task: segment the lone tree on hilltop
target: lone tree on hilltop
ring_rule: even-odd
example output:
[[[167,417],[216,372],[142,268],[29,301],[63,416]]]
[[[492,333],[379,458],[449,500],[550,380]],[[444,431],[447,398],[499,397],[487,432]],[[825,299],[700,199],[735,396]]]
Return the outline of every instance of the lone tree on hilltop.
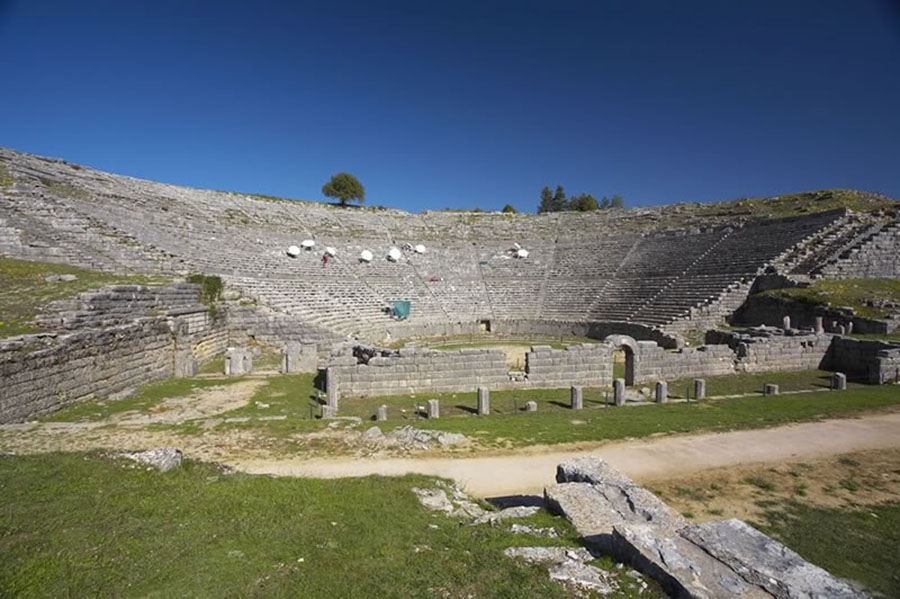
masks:
[[[355,201],[360,203],[364,203],[365,195],[365,189],[358,179],[352,174],[345,172],[341,172],[332,176],[330,180],[323,185],[322,192],[325,196],[338,199],[343,207],[349,201]]]

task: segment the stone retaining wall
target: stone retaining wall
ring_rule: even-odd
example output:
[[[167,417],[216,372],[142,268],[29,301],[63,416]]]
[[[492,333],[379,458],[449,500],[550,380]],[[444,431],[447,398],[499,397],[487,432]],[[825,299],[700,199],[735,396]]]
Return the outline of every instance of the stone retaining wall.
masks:
[[[858,340],[835,335],[833,340],[827,368],[831,370],[843,372],[851,379],[872,384],[880,384],[900,380],[900,345],[878,341]]]
[[[825,331],[834,332],[834,322],[845,327],[852,322],[853,332],[861,334],[887,334],[900,324],[897,319],[877,320],[856,316],[848,309],[815,305],[783,298],[766,295],[752,295],[732,316],[731,323],[735,325],[753,326],[764,325],[778,327],[782,326],[784,316],[790,316],[792,328],[814,329],[816,325],[816,317],[822,317]]]
[[[335,390],[329,389],[329,393],[336,392],[340,395],[355,395],[368,396],[433,392],[473,391],[480,385],[496,388],[506,386],[510,383],[504,352],[498,349],[466,349],[454,351],[441,351],[426,349],[403,349],[388,355],[376,355],[363,362],[352,356],[332,359],[328,368],[329,387],[335,385]]]
[[[733,374],[735,370],[735,354],[727,345],[710,345],[697,348],[683,348],[677,351],[667,351],[652,342],[638,341],[635,353],[635,365],[634,380],[635,384],[646,382],[684,378]]]
[[[107,397],[125,393],[144,383],[173,376],[173,338],[165,318],[147,318],[125,325],[103,329],[94,329],[56,336],[32,335],[0,343],[0,423],[18,422],[51,412],[70,404],[96,397]]]
[[[320,351],[327,351],[335,343],[343,338],[331,331],[307,323],[287,315],[254,306],[241,306],[235,303],[227,305],[227,318],[229,335],[234,339],[253,339],[274,346],[280,346],[288,342],[315,343]]]
[[[597,387],[611,385],[613,376],[612,346],[605,344],[582,344],[569,346],[564,349],[553,349],[549,346],[534,346],[530,352],[526,353],[526,370],[528,386],[549,388],[579,385]]]

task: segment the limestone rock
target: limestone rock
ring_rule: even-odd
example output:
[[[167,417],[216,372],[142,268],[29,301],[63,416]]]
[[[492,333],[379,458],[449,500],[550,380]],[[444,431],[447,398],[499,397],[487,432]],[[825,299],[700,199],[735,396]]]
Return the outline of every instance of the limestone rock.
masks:
[[[675,597],[693,599],[772,599],[772,595],[756,585],[747,581],[725,564],[706,553],[703,549],[672,531],[665,532],[652,525],[621,525],[614,528],[612,543],[612,551],[616,559],[626,562],[657,580],[667,593]]]
[[[181,464],[183,455],[181,450],[174,448],[157,448],[151,450],[136,452],[124,452],[117,455],[155,468],[163,472],[179,467]]]
[[[549,547],[540,547],[533,546],[529,547],[512,547],[504,550],[504,554],[509,557],[519,558],[530,563],[543,563],[547,562],[558,563],[569,561],[581,562],[582,563],[593,559],[592,554],[582,547],[574,548],[557,546]]]
[[[575,561],[565,561],[549,569],[550,578],[557,581],[583,589],[603,594],[613,593],[618,587],[609,573],[594,566]]]
[[[745,579],[753,582],[777,597],[813,599],[859,599],[867,596],[845,581],[810,563],[784,545],[737,519],[686,526],[681,532],[681,536],[699,546],[706,552],[726,564]]]

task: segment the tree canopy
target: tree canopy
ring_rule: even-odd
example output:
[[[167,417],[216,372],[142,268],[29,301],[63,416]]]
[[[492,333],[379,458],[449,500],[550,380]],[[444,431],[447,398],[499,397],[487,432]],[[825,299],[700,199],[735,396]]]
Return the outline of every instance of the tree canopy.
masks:
[[[547,185],[542,189],[540,202],[538,208],[538,213],[568,211],[590,211],[614,208],[624,208],[624,199],[618,194],[608,197],[604,196],[598,201],[593,194],[584,193],[567,197],[562,185],[558,185],[554,193]]]
[[[343,207],[349,201],[355,201],[363,204],[365,197],[365,189],[358,179],[352,174],[345,172],[341,172],[332,176],[330,180],[323,185],[322,192],[325,196],[338,199]]]
[[[518,213],[518,211],[514,206],[510,204],[507,204],[503,207],[501,212],[506,213]]]

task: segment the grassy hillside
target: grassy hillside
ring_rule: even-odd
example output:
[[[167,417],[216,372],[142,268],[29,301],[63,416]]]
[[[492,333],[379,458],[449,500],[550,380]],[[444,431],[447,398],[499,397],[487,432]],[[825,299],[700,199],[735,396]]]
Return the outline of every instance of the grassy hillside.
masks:
[[[807,287],[786,288],[764,291],[763,295],[785,298],[813,305],[853,308],[859,316],[874,318],[885,318],[900,311],[900,280],[888,279],[853,279],[833,280],[819,279]]]

